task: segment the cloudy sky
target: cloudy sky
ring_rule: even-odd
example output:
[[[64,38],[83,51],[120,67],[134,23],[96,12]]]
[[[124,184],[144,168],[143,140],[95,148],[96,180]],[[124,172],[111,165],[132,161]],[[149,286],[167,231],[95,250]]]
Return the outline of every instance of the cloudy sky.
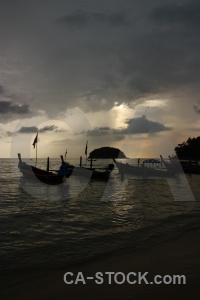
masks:
[[[84,154],[85,143],[88,139],[89,152],[97,147],[106,146],[118,147],[129,157],[156,157],[160,154],[167,155],[172,154],[175,146],[189,137],[199,136],[200,118],[200,41],[199,37],[200,19],[200,2],[180,0],[86,0],[20,0],[16,1],[1,0],[0,37],[1,41],[0,58],[0,157],[15,157],[19,151],[23,157],[35,156],[32,144],[37,131],[39,131],[38,156],[43,157],[49,156],[56,157],[68,150],[68,157],[78,157]]]

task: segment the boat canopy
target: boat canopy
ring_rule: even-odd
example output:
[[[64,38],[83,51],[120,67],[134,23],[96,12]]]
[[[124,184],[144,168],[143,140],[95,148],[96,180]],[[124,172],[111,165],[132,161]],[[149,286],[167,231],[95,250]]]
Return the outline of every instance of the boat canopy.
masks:
[[[160,160],[154,159],[146,159],[148,160],[144,160],[143,163],[161,163]]]

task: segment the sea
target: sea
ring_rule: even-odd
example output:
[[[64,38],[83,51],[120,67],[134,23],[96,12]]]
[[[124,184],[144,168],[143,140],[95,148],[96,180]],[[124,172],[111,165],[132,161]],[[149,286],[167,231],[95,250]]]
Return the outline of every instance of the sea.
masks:
[[[18,159],[0,159],[0,272],[6,274],[26,270],[31,271],[44,268],[58,268],[83,262],[96,258],[117,253],[141,249],[147,249],[152,242],[160,243],[193,228],[199,226],[200,210],[200,175],[188,175],[182,174],[177,178],[168,179],[156,178],[147,179],[127,177],[121,178],[115,166],[108,182],[91,180],[88,178],[73,176],[66,178],[63,184],[53,186],[23,178],[18,168]],[[61,163],[59,159],[50,159],[50,169],[57,170]],[[94,162],[95,166],[105,167],[111,160],[99,160]],[[37,166],[46,169],[46,159],[38,159]],[[78,159],[68,159],[70,163],[78,165]],[[34,165],[36,160],[25,159],[27,163]],[[119,161],[130,163],[131,160],[121,159]],[[137,160],[132,160],[133,164],[137,164]]]

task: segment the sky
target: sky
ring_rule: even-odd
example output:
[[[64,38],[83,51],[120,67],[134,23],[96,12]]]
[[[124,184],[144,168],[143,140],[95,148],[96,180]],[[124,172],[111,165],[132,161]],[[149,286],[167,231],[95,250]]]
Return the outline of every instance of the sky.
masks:
[[[35,153],[32,144],[38,130],[38,157],[57,157],[67,151],[68,158],[75,158],[84,155],[85,145],[88,140],[88,152],[103,146],[117,147],[128,157],[155,157],[172,155],[177,144],[199,135],[200,121],[200,100],[199,96],[200,84],[200,41],[199,37],[200,19],[200,2],[180,0],[100,0],[33,0],[1,0],[0,37],[1,44],[0,51],[0,157],[16,157],[19,151],[23,157],[34,157]]]

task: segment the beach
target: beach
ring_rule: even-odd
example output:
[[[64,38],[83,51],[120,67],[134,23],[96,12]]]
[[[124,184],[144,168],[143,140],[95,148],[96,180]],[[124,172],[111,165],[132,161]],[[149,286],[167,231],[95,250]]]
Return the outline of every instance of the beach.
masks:
[[[83,299],[177,299],[193,297],[198,293],[200,276],[200,231],[199,227],[187,230],[179,236],[175,236],[164,242],[158,244],[153,242],[149,249],[145,249],[138,251],[129,251],[97,258],[87,262],[57,269],[52,270],[49,266],[42,270],[32,270],[24,272],[20,271],[11,273],[4,276],[5,284],[1,289],[1,299],[46,299],[50,300],[57,299],[72,299],[76,300]],[[107,277],[102,284],[98,284],[93,280],[87,280],[87,277],[93,277],[96,272],[111,272],[128,274],[129,272],[142,273],[148,272],[148,281],[152,280],[155,275],[171,275],[185,275],[186,280],[186,284],[145,284],[144,280],[139,284],[130,284],[126,281],[122,284],[118,284],[114,282],[114,277],[112,277],[110,285]],[[78,272],[82,272],[86,282],[85,285],[81,280],[75,284],[68,284],[64,283],[63,277],[66,272],[72,272],[74,276],[68,275],[67,280],[76,279]],[[120,274],[117,278],[118,282],[122,281]]]

